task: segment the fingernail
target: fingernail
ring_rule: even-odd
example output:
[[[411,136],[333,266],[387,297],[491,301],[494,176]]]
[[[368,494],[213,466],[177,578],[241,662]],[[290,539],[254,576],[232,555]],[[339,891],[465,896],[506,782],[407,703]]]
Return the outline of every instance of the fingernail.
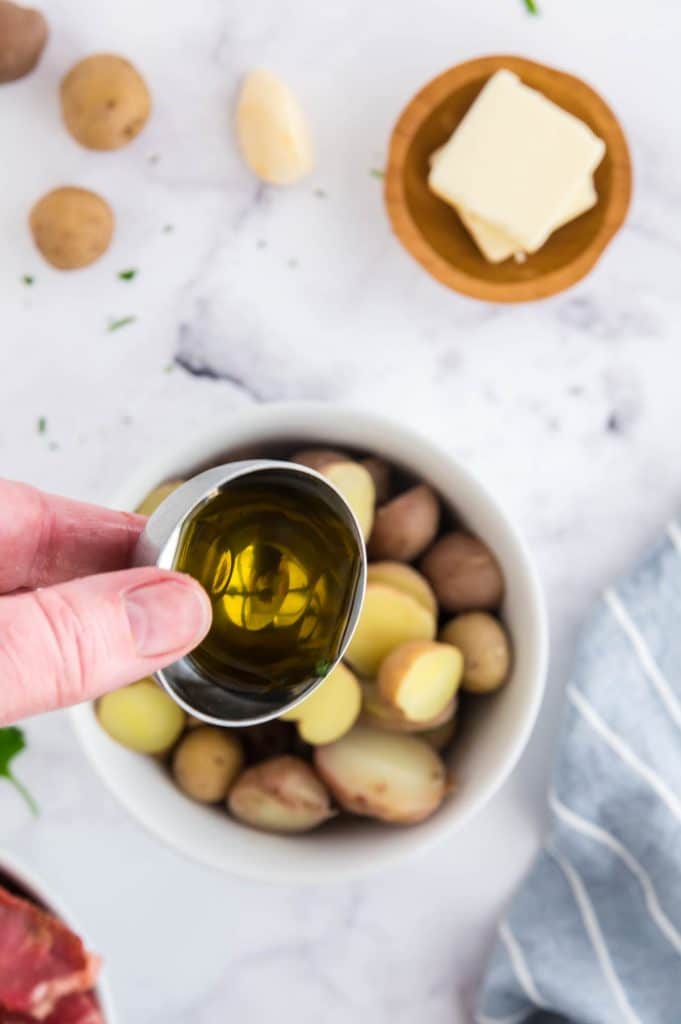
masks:
[[[193,581],[172,578],[159,580],[136,587],[123,595],[125,609],[138,653],[143,656],[161,656],[197,645],[208,630],[211,619],[210,605],[207,597]]]

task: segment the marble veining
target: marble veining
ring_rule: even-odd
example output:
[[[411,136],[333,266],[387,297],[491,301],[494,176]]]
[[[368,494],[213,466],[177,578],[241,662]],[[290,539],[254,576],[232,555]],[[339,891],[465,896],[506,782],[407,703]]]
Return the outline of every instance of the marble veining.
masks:
[[[297,1024],[457,1024],[469,1021],[472,999],[500,909],[535,852],[545,819],[545,796],[564,689],[578,627],[601,588],[626,567],[681,504],[679,460],[681,137],[674,129],[681,78],[677,55],[681,10],[676,0],[658,0],[653,15],[637,0],[539,0],[541,17],[527,17],[522,0],[349,1],[321,5],[313,0],[208,0],[202,5],[93,0],[42,0],[54,31],[38,74],[0,90],[0,120],[5,132],[0,203],[0,473],[85,499],[107,501],[133,466],[221,416],[272,400],[312,398],[373,407],[418,428],[465,459],[503,499],[528,536],[546,589],[552,629],[552,669],[541,718],[521,765],[488,809],[464,831],[420,860],[369,882],[318,890],[258,886],[219,876],[182,860],[132,823],[91,773],[62,714],[27,722],[30,750],[17,767],[41,801],[41,818],[33,822],[10,789],[0,785],[0,841],[48,877],[83,919],[108,966],[124,1024],[260,1024],[268,1020]],[[394,242],[382,208],[380,170],[392,122],[414,90],[447,65],[487,52],[517,52],[575,71],[600,89],[622,119],[635,161],[635,194],[629,221],[594,272],[572,292],[529,307],[490,307],[456,296],[429,279]],[[256,184],[235,153],[230,130],[231,103],[241,74],[260,63],[286,76],[308,110],[318,151],[318,169],[300,187],[281,191]],[[69,63],[97,49],[120,52],[140,64],[155,94],[154,116],[135,144],[114,154],[87,153],[59,125],[55,86]],[[37,196],[63,182],[101,190],[118,215],[114,245],[101,261],[82,273],[61,274],[43,265],[27,237],[26,213]],[[106,326],[124,315],[136,320],[115,333]],[[131,283],[116,276],[129,266],[139,271]]]

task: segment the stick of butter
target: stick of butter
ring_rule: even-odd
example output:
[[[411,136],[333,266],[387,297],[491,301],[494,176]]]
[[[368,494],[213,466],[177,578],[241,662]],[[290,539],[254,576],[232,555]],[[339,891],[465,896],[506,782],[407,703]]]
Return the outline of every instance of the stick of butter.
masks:
[[[523,251],[534,252],[544,243],[563,215],[571,197],[575,197],[581,184],[594,172],[605,152],[605,144],[584,123],[520,81],[517,75],[507,70],[500,70],[491,77],[433,164],[428,178],[430,188],[444,200],[500,229],[517,242]]]

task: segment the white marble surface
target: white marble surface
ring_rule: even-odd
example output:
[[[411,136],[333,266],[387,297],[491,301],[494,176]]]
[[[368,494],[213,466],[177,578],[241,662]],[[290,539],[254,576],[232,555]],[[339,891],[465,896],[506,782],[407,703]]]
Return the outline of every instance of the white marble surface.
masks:
[[[463,833],[410,867],[360,885],[312,891],[248,885],[188,864],[134,826],[92,775],[63,716],[29,722],[30,750],[19,767],[44,807],[40,821],[32,821],[9,788],[0,788],[0,840],[50,878],[79,912],[106,957],[124,1024],[258,1024],[269,1019],[302,1024],[442,1024],[470,1019],[470,1001],[500,909],[531,857],[543,827],[545,788],[577,624],[604,583],[631,560],[680,502],[681,148],[678,123],[680,7],[676,0],[541,0],[542,17],[529,18],[519,0],[350,0],[322,5],[314,0],[202,0],[194,5],[152,0],[44,0],[53,31],[40,71],[21,83],[0,87],[0,310],[0,473],[71,495],[104,501],[132,465],[216,416],[267,400],[309,397],[376,405],[449,445],[505,497],[536,552],[552,616],[553,666],[542,718],[519,769],[487,810]],[[581,74],[601,89],[625,122],[636,163],[636,195],[628,224],[592,275],[568,295],[523,308],[493,308],[462,299],[433,283],[392,240],[371,168],[381,165],[391,123],[413,91],[440,69],[473,55],[507,51],[538,57]],[[234,151],[229,125],[235,87],[244,70],[262,62],[288,78],[309,111],[319,152],[319,168],[308,182],[287,192],[260,188],[246,172]],[[98,49],[122,52],[142,67],[156,95],[153,120],[135,144],[113,155],[80,150],[59,125],[56,88],[59,77],[73,60]],[[60,182],[94,187],[109,198],[119,218],[114,246],[94,268],[65,276],[44,266],[27,237],[26,214],[35,197]],[[107,334],[107,321],[135,314],[135,324]],[[115,275],[127,267],[140,268],[136,281],[124,284]],[[44,414],[48,432],[39,435],[35,421]]]

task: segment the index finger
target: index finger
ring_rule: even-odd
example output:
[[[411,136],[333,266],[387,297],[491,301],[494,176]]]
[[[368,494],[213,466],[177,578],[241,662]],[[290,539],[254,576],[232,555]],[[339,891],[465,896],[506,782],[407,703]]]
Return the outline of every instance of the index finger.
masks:
[[[145,524],[145,517],[131,513],[115,511],[45,493],[23,483],[0,480],[0,593],[8,593],[19,589],[47,586],[81,576],[127,568],[136,542]]]

